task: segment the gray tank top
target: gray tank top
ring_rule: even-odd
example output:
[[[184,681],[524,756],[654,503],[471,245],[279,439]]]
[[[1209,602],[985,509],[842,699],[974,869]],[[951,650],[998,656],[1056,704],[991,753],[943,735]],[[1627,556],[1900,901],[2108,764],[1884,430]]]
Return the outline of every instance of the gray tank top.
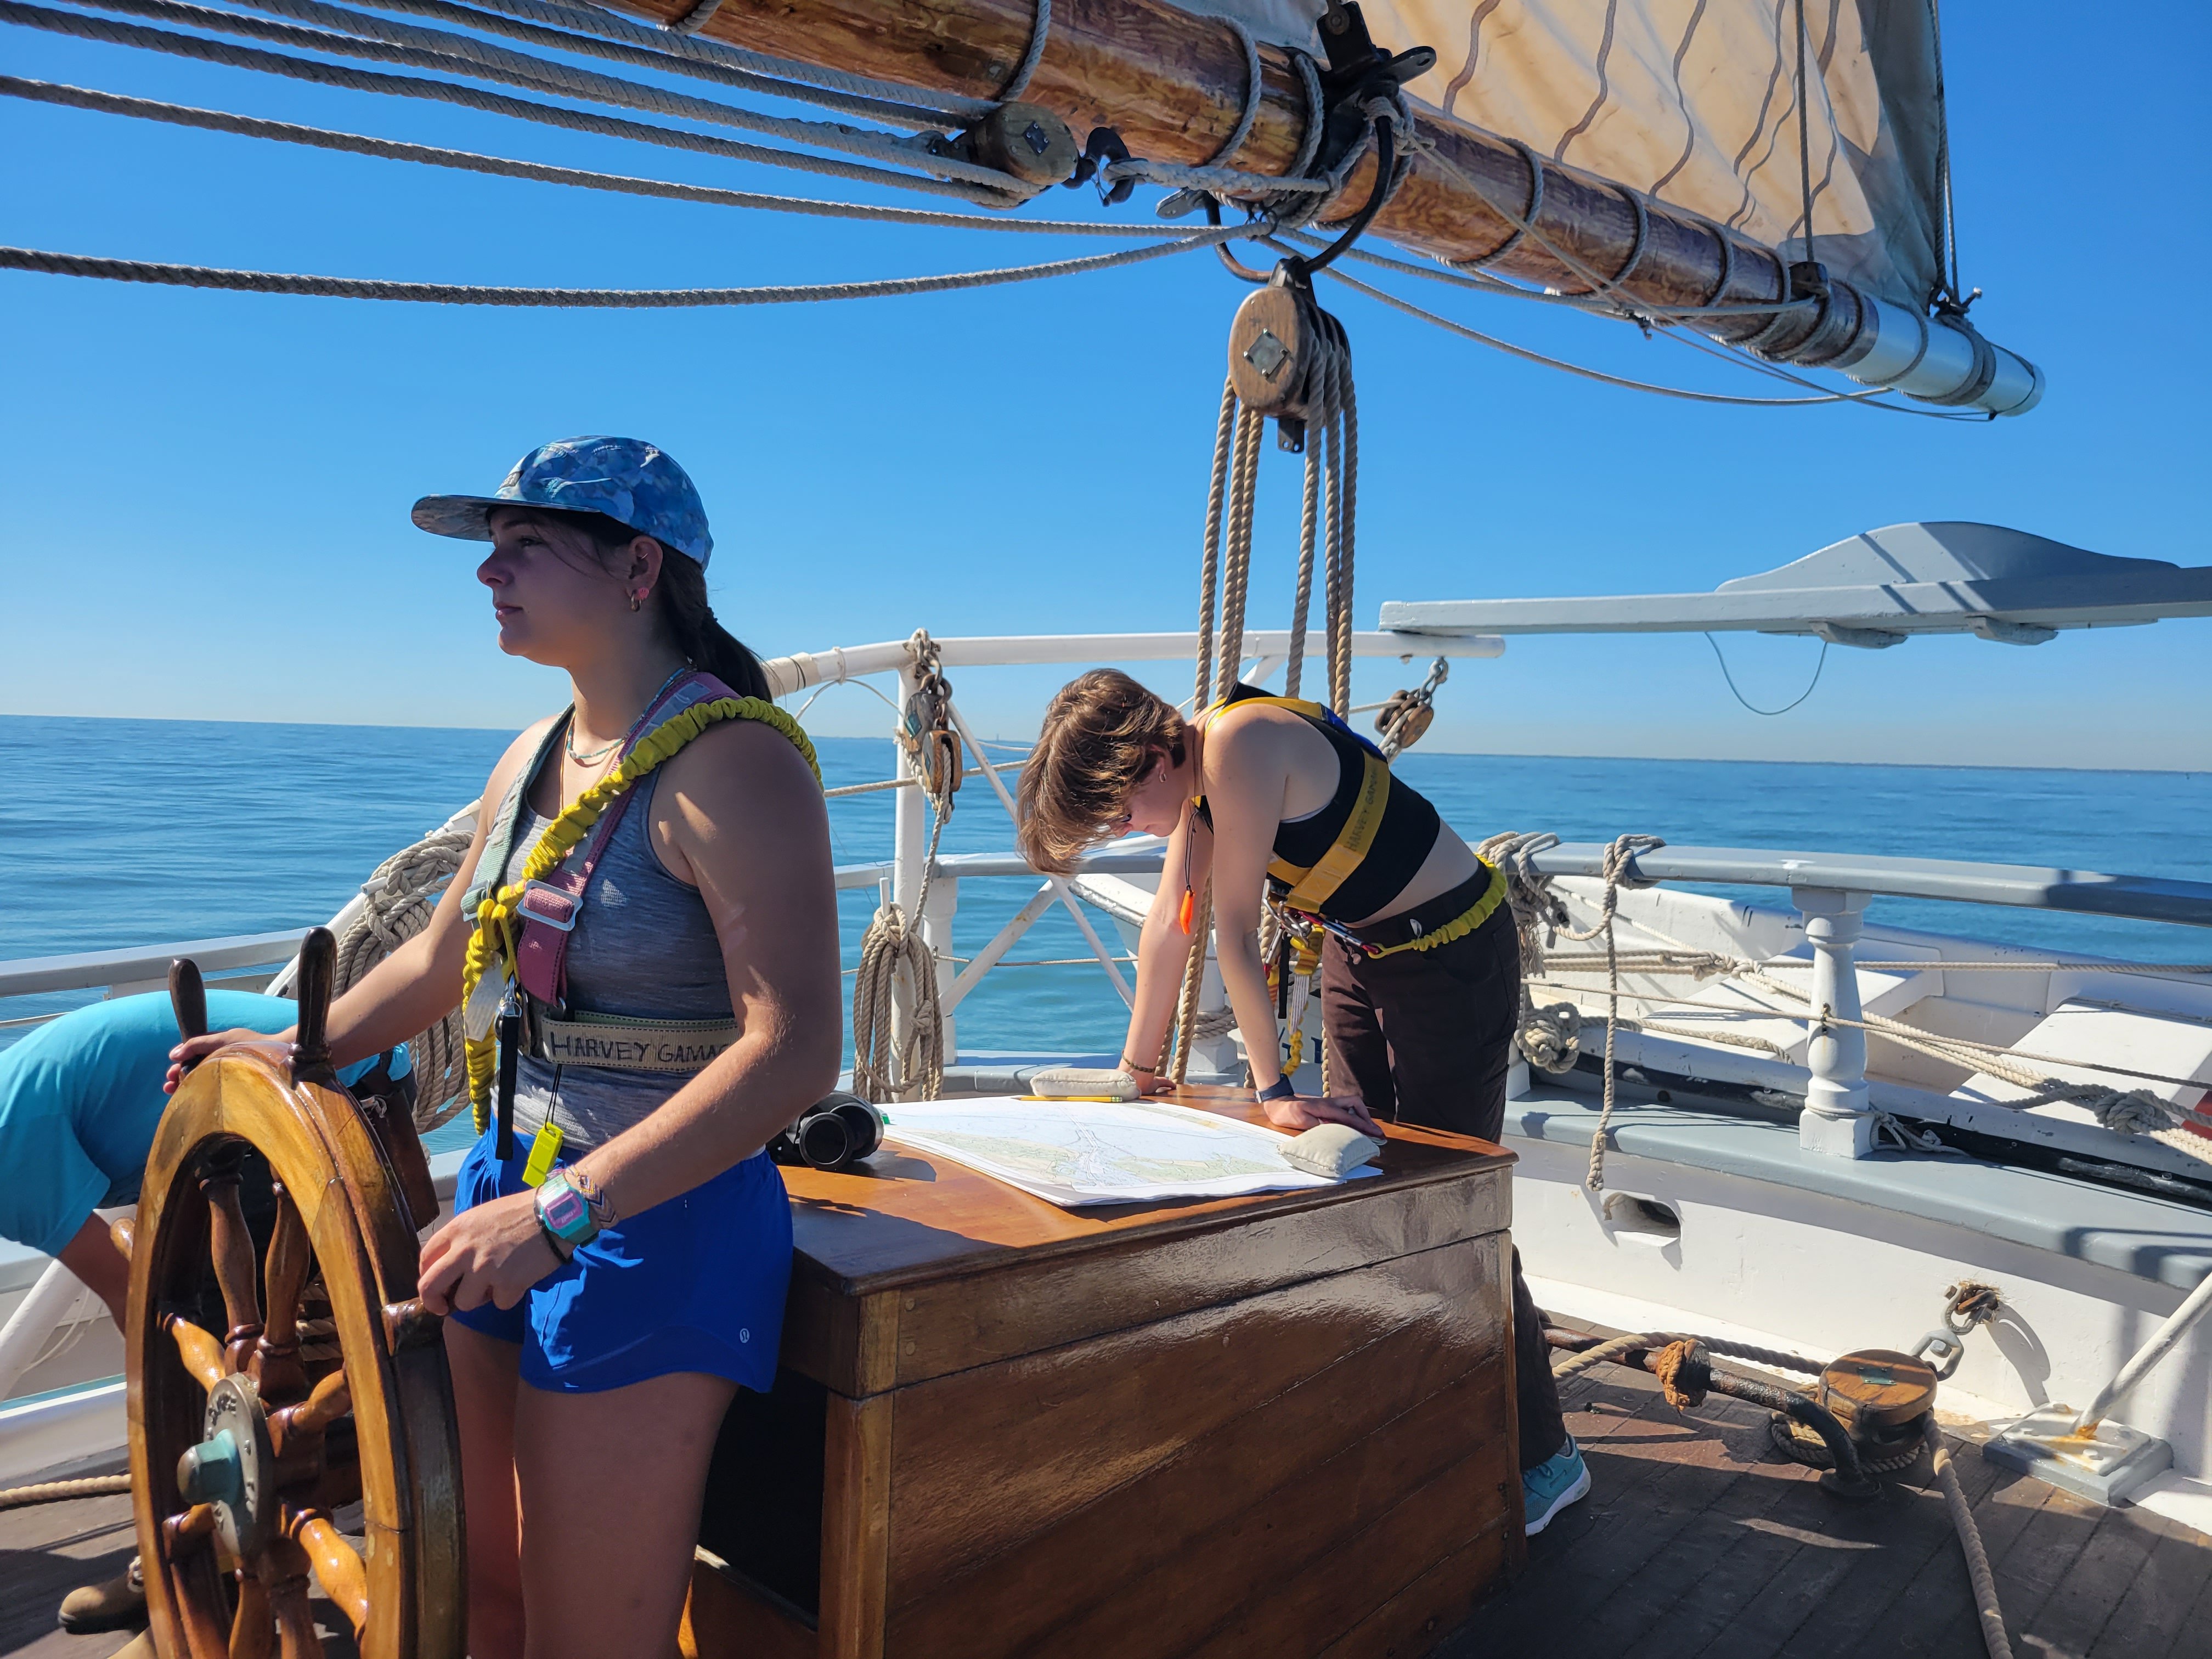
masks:
[[[572,1010],[665,1020],[732,1020],[732,1008],[721,948],[697,889],[678,880],[664,867],[649,839],[658,771],[645,781],[593,873],[566,954],[568,1005]],[[690,1079],[671,1073],[553,1065],[525,1053],[519,1061],[514,1121],[519,1143],[526,1146],[549,1114],[562,1130],[564,1162],[638,1123]],[[514,882],[550,821],[538,813],[522,802],[524,821],[501,881]],[[569,856],[573,865],[584,856],[581,846]]]

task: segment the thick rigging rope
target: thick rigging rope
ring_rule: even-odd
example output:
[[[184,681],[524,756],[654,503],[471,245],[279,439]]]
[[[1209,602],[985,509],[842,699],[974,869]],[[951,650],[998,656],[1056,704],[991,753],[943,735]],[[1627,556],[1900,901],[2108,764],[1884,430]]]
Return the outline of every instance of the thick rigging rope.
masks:
[[[715,136],[532,101],[450,82],[358,69],[111,19],[56,11],[13,0],[0,0],[0,21],[346,89],[425,100],[568,130],[970,201],[1003,206],[1013,200],[1003,190],[991,191],[951,179],[928,178],[827,156],[811,155]]]
[[[872,81],[755,54],[714,40],[698,40],[633,24],[610,13],[532,3],[531,0],[483,0],[483,9],[441,0],[371,0],[379,9],[431,18],[563,52],[689,76],[761,94],[801,101],[887,121],[945,130],[991,111],[990,100],[945,98],[895,83]],[[802,77],[836,77],[823,87],[793,83]]]
[[[472,837],[470,829],[446,829],[436,831],[382,861],[361,889],[365,908],[337,943],[333,996],[349,989],[401,945],[427,927],[439,899],[457,872]],[[468,1103],[467,1074],[459,1006],[456,1005],[445,1017],[408,1041],[417,1092],[414,1113],[417,1130],[425,1133],[445,1124]]]
[[[613,192],[750,210],[920,227],[1153,240],[1188,235],[1181,227],[1141,222],[1041,220],[796,198],[566,167],[286,123],[0,74],[1,96],[350,154]]]
[[[172,0],[82,0],[105,9],[308,51],[424,69],[636,111],[744,130],[906,167],[969,185],[991,200],[1011,201],[1006,173],[906,144],[894,136],[831,123],[782,118],[514,52],[471,37],[425,28],[313,0],[252,0],[329,27],[307,27]],[[116,39],[104,31],[122,28],[110,21],[12,3],[0,9],[0,21],[17,21],[96,39]],[[744,158],[796,167],[803,160],[789,152],[766,150]],[[207,54],[240,67],[269,69],[264,64]],[[167,43],[117,40],[118,44],[153,44],[173,51]],[[877,180],[903,179],[905,175],[884,174]]]
[[[1209,245],[1219,236],[1202,232],[1172,242],[1032,265],[938,276],[817,285],[724,289],[607,289],[490,287],[262,272],[70,254],[0,246],[0,269],[172,286],[309,296],[430,303],[568,308],[672,308],[822,302],[957,291],[1111,269]]]
[[[1285,694],[1295,697],[1300,691],[1317,562],[1323,591],[1328,704],[1340,716],[1350,709],[1351,638],[1355,559],[1357,413],[1349,345],[1340,324],[1311,303],[1310,289],[1300,289],[1300,398],[1296,413],[1282,412],[1282,418],[1303,422],[1304,458],[1300,546],[1285,669]],[[1241,402],[1234,374],[1224,384],[1218,415],[1202,550],[1194,711],[1224,702],[1236,689],[1243,653],[1260,456],[1269,414]],[[1202,890],[1187,897],[1190,942],[1170,1037],[1174,1045],[1169,1075],[1179,1084],[1187,1075],[1191,1050],[1209,1024],[1198,1011],[1213,906],[1210,876]],[[1262,956],[1273,956],[1285,928],[1303,932],[1270,907],[1263,911]]]

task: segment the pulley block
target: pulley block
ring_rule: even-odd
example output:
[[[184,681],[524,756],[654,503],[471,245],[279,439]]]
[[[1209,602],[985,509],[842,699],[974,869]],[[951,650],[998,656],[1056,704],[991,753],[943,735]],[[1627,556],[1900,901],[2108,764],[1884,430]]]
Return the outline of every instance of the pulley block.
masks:
[[[1282,448],[1303,451],[1305,424],[1320,416],[1326,389],[1319,376],[1333,352],[1348,352],[1348,341],[1340,321],[1320,307],[1310,286],[1279,269],[1273,279],[1245,298],[1233,319],[1228,349],[1229,376],[1239,399],[1249,410],[1277,419]]]
[[[1078,163],[1078,148],[1067,125],[1060,117],[1040,106],[1014,100],[999,106],[979,118],[962,136],[970,160],[1006,173],[1032,191],[1073,179]]]

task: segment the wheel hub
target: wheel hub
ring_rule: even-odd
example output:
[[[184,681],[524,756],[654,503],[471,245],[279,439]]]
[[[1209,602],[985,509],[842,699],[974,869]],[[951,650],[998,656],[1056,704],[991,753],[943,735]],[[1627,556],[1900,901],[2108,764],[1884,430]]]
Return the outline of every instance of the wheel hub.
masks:
[[[177,1471],[178,1486],[188,1503],[210,1504],[215,1513],[217,1535],[237,1559],[255,1559],[270,1541],[279,1502],[275,1488],[275,1459],[263,1406],[254,1384],[242,1373],[224,1376],[210,1389],[202,1442],[179,1455]]]

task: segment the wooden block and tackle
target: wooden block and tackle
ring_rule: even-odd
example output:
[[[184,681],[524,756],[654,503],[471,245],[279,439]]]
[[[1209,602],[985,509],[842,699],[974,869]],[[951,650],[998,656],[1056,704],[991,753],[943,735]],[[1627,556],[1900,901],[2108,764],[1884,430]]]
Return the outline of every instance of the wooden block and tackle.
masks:
[[[702,1658],[914,1659],[1058,1652],[1094,1656],[1418,1655],[1455,1627],[1522,1559],[1510,1320],[1510,1155],[1489,1144],[1412,1127],[1393,1129],[1376,1175],[1316,1190],[1070,1212],[945,1160],[888,1149],[858,1173],[787,1169],[798,1246],[779,1383],[772,1395],[740,1395],[716,1449],[682,1647]],[[1188,1088],[1182,1103],[1256,1118],[1245,1091]]]

